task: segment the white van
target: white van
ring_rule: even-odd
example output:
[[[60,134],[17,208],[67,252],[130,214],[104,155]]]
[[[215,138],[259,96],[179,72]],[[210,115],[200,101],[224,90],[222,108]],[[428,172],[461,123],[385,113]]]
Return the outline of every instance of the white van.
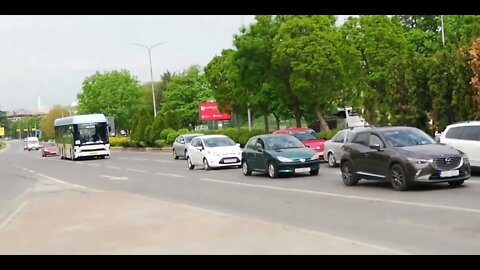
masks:
[[[469,121],[452,124],[447,126],[445,130],[440,136],[440,142],[451,146],[467,154],[469,158],[470,163],[472,167],[480,167],[480,121]]]
[[[26,150],[30,151],[33,150],[39,150],[40,148],[39,142],[38,138],[34,137],[28,137],[26,140]]]

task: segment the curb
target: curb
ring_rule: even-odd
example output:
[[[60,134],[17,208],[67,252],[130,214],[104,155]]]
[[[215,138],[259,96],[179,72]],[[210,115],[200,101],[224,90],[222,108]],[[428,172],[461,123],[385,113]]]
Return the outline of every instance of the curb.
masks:
[[[146,147],[142,148],[130,147],[110,147],[110,150],[113,151],[118,151],[137,152],[171,152],[173,148],[162,148]]]

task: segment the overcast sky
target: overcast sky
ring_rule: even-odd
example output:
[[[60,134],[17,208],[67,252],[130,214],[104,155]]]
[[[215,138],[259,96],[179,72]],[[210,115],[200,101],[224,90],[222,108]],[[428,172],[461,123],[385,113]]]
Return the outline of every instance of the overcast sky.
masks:
[[[150,80],[147,50],[130,44],[133,42],[151,45],[164,41],[168,42],[152,49],[152,63],[155,80],[165,71],[177,72],[193,64],[204,66],[223,49],[232,47],[233,34],[237,34],[242,22],[242,16],[108,16],[1,16],[0,18],[0,109],[9,110],[22,108],[37,111],[37,97],[40,96],[43,106],[51,106],[56,104],[69,105],[76,100],[76,95],[80,92],[83,80],[97,71],[107,71],[117,69],[127,69],[143,83]],[[247,24],[254,22],[254,15],[244,15],[243,22]]]

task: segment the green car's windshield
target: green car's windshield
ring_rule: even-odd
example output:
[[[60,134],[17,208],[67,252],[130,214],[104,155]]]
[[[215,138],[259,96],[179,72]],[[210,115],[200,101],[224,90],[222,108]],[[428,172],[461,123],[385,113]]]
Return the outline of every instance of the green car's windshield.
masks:
[[[297,148],[304,148],[305,146],[303,143],[294,137],[289,135],[284,135],[286,136],[280,136],[270,137],[265,139],[267,149],[276,150],[284,149]]]

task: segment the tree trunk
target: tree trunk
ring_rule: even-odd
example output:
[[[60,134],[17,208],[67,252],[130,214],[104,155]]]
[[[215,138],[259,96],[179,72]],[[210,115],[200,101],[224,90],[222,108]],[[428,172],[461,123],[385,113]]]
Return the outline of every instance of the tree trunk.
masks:
[[[320,122],[320,131],[325,131],[329,132],[330,130],[330,129],[323,116],[322,113],[320,105],[316,104],[314,108],[316,114]]]
[[[264,113],[263,118],[264,116],[264,124],[265,130],[264,128],[265,133],[268,133],[269,131],[269,123],[268,114]]]
[[[235,109],[235,114],[236,122],[237,132],[240,132],[241,128],[241,123],[240,114],[237,109],[236,111]]]
[[[299,107],[295,107],[294,110],[295,119],[296,123],[296,127],[299,128],[301,127],[301,114],[300,109]]]
[[[274,116],[276,121],[276,127],[278,131],[280,128],[280,120],[277,114],[273,113]]]

